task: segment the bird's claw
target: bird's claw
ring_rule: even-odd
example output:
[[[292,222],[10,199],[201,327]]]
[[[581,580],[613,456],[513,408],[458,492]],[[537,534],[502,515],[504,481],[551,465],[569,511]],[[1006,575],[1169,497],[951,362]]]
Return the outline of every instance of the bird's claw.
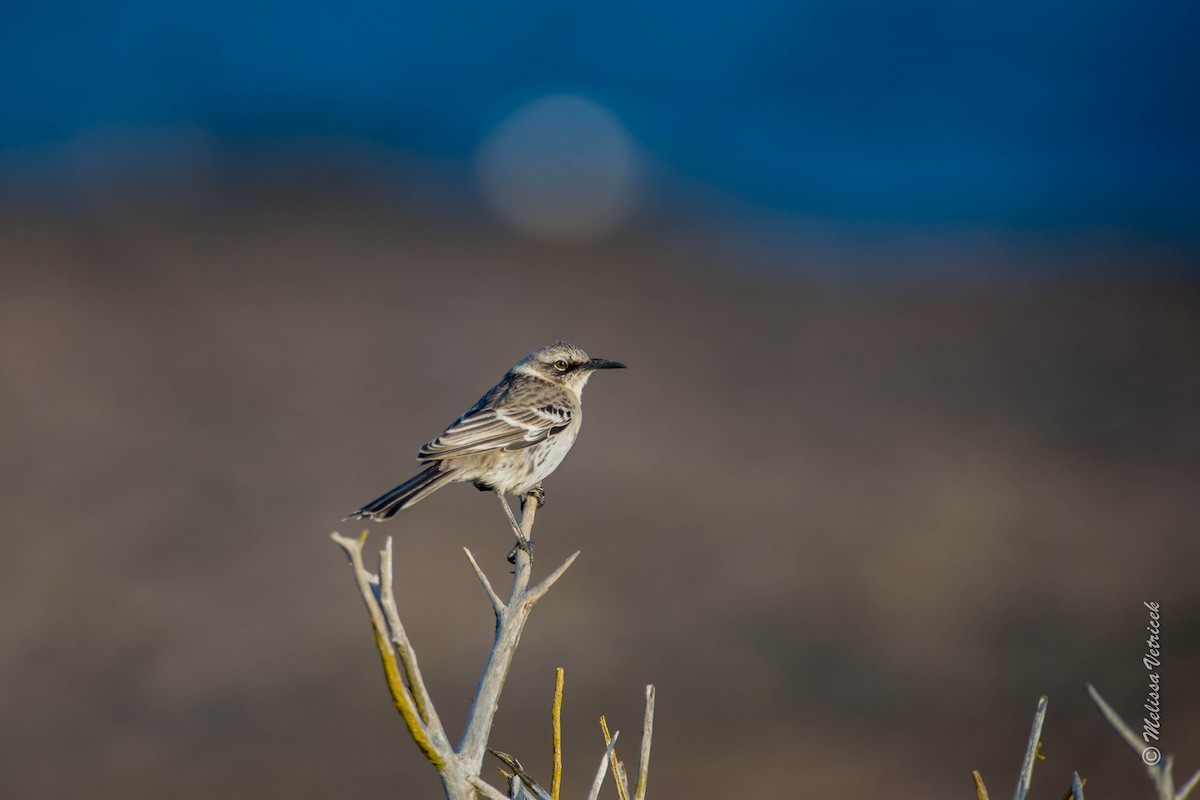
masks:
[[[529,491],[523,496],[523,500],[531,498],[537,502],[537,508],[540,509],[546,505],[546,495],[542,486],[538,485]]]
[[[512,564],[516,563],[518,551],[523,550],[528,554],[531,565],[533,561],[534,542],[521,536],[514,545],[507,557],[508,562]]]

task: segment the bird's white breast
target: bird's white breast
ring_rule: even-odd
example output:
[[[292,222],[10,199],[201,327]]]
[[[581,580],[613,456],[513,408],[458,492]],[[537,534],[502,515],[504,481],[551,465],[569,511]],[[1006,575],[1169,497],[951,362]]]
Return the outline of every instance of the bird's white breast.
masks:
[[[502,453],[492,468],[489,483],[495,488],[512,495],[523,495],[538,485],[558,467],[572,447],[578,435],[581,420],[578,413],[568,425],[566,429],[542,442],[523,449]]]

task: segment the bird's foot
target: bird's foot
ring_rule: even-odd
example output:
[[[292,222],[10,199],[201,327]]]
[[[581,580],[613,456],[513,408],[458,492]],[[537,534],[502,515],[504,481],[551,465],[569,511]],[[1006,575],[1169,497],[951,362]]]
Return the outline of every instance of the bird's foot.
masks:
[[[523,496],[522,499],[524,501],[531,498],[537,502],[537,508],[540,509],[546,505],[546,495],[542,485],[537,485]]]
[[[507,557],[508,562],[514,564],[516,563],[518,551],[524,550],[528,555],[531,565],[533,562],[534,542],[528,539],[523,536],[519,536],[517,541],[511,550]]]

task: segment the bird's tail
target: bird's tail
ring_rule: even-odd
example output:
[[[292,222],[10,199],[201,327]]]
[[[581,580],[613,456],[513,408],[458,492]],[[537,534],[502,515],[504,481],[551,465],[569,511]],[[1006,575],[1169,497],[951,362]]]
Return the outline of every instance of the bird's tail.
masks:
[[[416,503],[451,480],[452,476],[449,471],[443,471],[440,463],[433,463],[417,475],[354,512],[345,519],[357,519],[370,518],[376,521],[381,521],[391,518],[399,511]]]

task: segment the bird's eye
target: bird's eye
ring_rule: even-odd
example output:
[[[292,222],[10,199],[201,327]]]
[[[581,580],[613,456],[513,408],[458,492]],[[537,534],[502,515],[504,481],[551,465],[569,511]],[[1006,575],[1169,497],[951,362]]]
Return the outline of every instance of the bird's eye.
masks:
[[[568,366],[567,361],[560,359],[555,361],[553,366],[560,372],[565,372]]]

